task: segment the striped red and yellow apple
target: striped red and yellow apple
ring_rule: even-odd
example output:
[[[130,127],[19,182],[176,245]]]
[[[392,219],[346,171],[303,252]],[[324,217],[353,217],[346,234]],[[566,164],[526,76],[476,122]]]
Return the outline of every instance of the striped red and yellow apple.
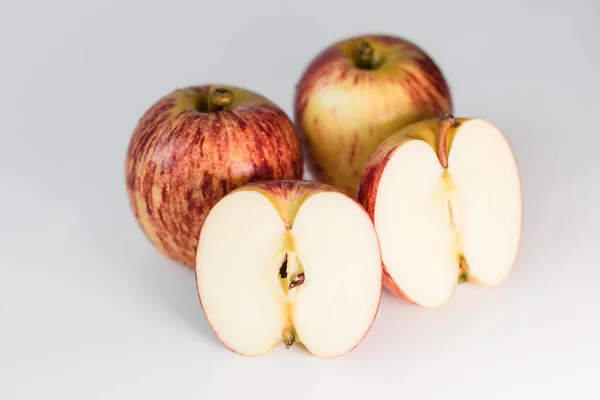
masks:
[[[204,85],[178,89],[158,100],[141,118],[131,138],[126,157],[126,180],[129,202],[139,224],[151,242],[167,257],[190,268],[194,268],[197,243],[201,228],[211,208],[227,193],[249,182],[282,179],[301,179],[303,174],[303,160],[300,145],[291,120],[279,107],[260,94],[242,88],[224,85]]]
[[[307,150],[305,153],[310,171],[317,180],[333,185],[355,196],[361,172],[367,160],[383,140],[405,126],[421,120],[452,112],[452,101],[449,87],[440,69],[429,55],[416,45],[402,38],[386,35],[363,35],[345,39],[331,45],[321,52],[308,66],[297,85],[294,102],[295,114],[295,124]]]

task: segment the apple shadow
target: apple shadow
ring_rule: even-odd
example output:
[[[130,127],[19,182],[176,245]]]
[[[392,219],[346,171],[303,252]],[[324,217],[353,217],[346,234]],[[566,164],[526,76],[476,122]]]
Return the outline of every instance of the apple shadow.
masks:
[[[202,309],[198,296],[194,271],[173,262],[163,260],[162,262],[157,262],[153,270],[141,275],[145,278],[145,290],[149,290],[155,301],[171,315],[177,316],[182,322],[185,328],[190,329],[193,335],[199,334],[202,340],[208,340],[214,344],[221,345],[219,340],[208,323]]]
[[[400,356],[408,363],[426,359],[434,359],[441,354],[447,356],[458,348],[478,347],[485,348],[487,337],[501,325],[501,321],[510,317],[510,310],[503,298],[511,289],[507,286],[491,290],[473,285],[471,286],[457,287],[452,298],[448,304],[438,309],[426,309],[409,303],[384,289],[382,300],[378,315],[369,334],[362,345],[370,350],[361,351],[362,357],[369,358],[369,353],[379,354],[378,359],[385,358],[393,359]],[[384,343],[395,343],[394,348],[384,347]]]

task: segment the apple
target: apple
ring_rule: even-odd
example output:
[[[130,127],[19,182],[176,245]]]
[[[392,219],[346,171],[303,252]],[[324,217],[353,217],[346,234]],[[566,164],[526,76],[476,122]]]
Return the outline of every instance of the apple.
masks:
[[[197,251],[196,274],[199,299],[206,318],[218,338],[234,352],[247,356],[262,356],[282,341],[288,348],[299,341],[313,355],[325,358],[341,356],[355,348],[367,334],[377,314],[382,290],[382,270],[378,239],[370,217],[356,200],[334,187],[313,181],[288,181],[253,182],[228,194],[212,208],[201,231]]]
[[[450,300],[458,283],[471,282],[493,287],[505,280],[512,270],[519,249],[522,227],[522,195],[519,171],[513,151],[503,133],[488,121],[474,118],[455,118],[447,114],[439,118],[425,120],[406,127],[383,142],[369,160],[362,174],[357,197],[372,218],[379,238],[384,268],[384,285],[392,292],[422,307],[433,308],[444,306]]]
[[[452,112],[452,102],[448,84],[435,62],[421,49],[414,44],[402,38],[384,35],[364,35],[349,38],[330,45],[311,62],[302,76],[296,88],[294,104],[295,114],[295,124],[306,150],[305,154],[311,174],[318,180],[336,186],[355,196],[361,172],[365,163],[383,140],[405,126],[421,120]]]
[[[249,182],[274,179],[301,179],[303,174],[303,159],[300,144],[290,119],[279,107],[261,95],[245,89],[223,85],[204,85],[178,89],[158,100],[141,118],[131,138],[126,157],[126,184],[129,203],[140,226],[151,242],[167,257],[193,270],[195,263],[195,250],[202,225],[211,208],[227,193]]]

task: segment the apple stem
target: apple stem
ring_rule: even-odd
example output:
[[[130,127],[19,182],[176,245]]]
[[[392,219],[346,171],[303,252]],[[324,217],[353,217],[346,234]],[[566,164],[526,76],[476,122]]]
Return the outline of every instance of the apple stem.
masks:
[[[363,41],[359,47],[358,50],[357,64],[359,68],[366,69],[373,69],[374,51],[373,47],[367,42]]]
[[[219,87],[211,91],[209,97],[209,109],[212,111],[220,111],[231,104],[233,102],[234,96],[233,92],[228,89]]]
[[[300,274],[293,278],[290,284],[289,289],[290,290],[295,287],[299,286],[303,284],[305,280],[305,276],[304,273],[300,273]]]
[[[448,168],[448,157],[447,152],[448,148],[448,139],[449,131],[451,127],[455,127],[456,123],[455,119],[452,115],[448,113],[444,113],[440,118],[439,144],[438,147],[439,159],[441,164],[443,168]]]

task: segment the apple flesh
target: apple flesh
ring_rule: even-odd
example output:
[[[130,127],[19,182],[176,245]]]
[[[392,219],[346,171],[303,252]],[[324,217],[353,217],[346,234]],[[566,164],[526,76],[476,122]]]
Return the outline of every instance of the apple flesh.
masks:
[[[443,306],[450,300],[457,284],[468,281],[490,286],[499,284],[509,275],[517,255],[522,230],[522,193],[517,163],[505,136],[493,125],[481,119],[456,119],[448,114],[439,119],[430,119],[411,125],[384,141],[368,162],[361,178],[358,198],[374,221],[380,243],[384,270],[384,285],[393,292],[420,306],[433,308]]]
[[[199,239],[196,266],[197,288],[204,313],[213,330],[223,343],[235,352],[247,356],[261,356],[282,341],[288,347],[297,342],[301,343],[314,355],[321,357],[338,357],[355,348],[367,334],[376,316],[381,296],[382,274],[379,245],[372,221],[358,202],[337,189],[317,182],[301,181],[271,181],[250,184],[233,191],[216,204],[207,217]]]
[[[179,263],[191,268],[195,266],[195,250],[202,225],[212,206],[227,193],[249,182],[274,179],[302,179],[303,161],[300,144],[291,121],[281,109],[261,95],[241,88],[221,85],[204,85],[175,90],[152,105],[139,122],[131,138],[126,157],[126,172],[127,192],[131,207],[140,226],[150,240],[163,254]]]
[[[363,35],[349,38],[333,44],[320,53],[309,65],[297,85],[295,96],[295,124],[306,148],[305,153],[310,171],[317,180],[331,184],[355,196],[361,172],[369,157],[383,140],[405,126],[421,120],[452,112],[452,102],[449,87],[439,67],[424,51],[411,42],[398,37],[382,35]]]

